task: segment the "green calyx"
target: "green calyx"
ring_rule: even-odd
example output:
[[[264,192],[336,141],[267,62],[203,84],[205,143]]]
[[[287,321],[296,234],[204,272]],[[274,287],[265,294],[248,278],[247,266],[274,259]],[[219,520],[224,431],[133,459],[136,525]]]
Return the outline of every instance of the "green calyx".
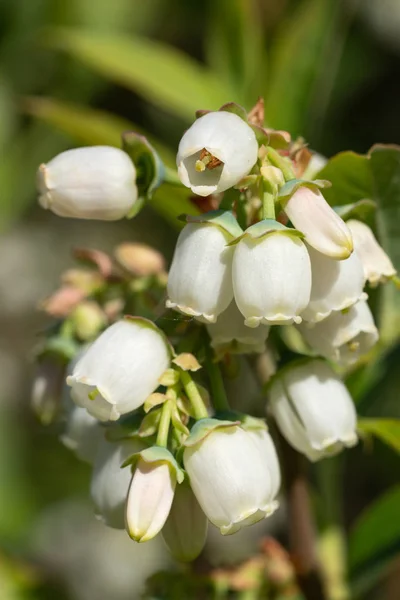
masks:
[[[152,446],[134,454],[124,461],[122,467],[131,466],[132,472],[133,474],[139,460],[140,459],[147,463],[153,463],[168,464],[169,468],[175,473],[177,482],[181,484],[184,479],[184,471],[179,466],[176,460],[169,450],[165,448],[157,446]]]
[[[199,420],[198,420],[192,428],[190,434],[183,444],[186,447],[194,446],[206,438],[209,434],[218,429],[225,429],[240,426],[240,420],[233,421],[229,420],[221,420],[213,418],[204,418]]]
[[[257,418],[250,415],[234,411],[225,411],[217,413],[218,419],[224,420],[229,420],[233,422],[239,422],[242,429],[247,430],[268,430],[267,424],[264,419]]]
[[[243,232],[236,219],[231,211],[216,210],[199,215],[182,215],[178,218],[188,223],[209,224],[218,226],[234,238],[242,234]]]
[[[282,207],[284,208],[287,202],[297,190],[301,187],[306,187],[312,190],[317,191],[324,188],[332,186],[330,182],[326,180],[317,180],[313,181],[297,179],[293,179],[288,181],[280,188],[278,196]]]
[[[288,236],[302,239],[304,236],[301,232],[295,229],[287,227],[278,221],[271,219],[265,219],[245,229],[247,230],[241,235],[228,244],[230,246],[235,245],[246,237],[251,237],[252,239],[259,240],[269,235],[274,234],[288,235]]]
[[[156,189],[160,186],[164,179],[165,171],[163,163],[155,150],[145,137],[135,132],[125,132],[122,136],[122,146],[124,151],[129,155],[137,170],[137,179],[136,183],[138,188],[140,202],[136,202],[132,213],[127,216],[131,217],[136,215],[143,206],[145,199],[150,199]]]

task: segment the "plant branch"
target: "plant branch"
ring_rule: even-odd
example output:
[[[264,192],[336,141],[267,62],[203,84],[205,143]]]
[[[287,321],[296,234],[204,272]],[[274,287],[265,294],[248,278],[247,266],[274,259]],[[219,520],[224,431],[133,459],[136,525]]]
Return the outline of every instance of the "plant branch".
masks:
[[[197,387],[190,374],[186,371],[182,370],[180,374],[181,381],[187,396],[192,406],[196,419],[200,419],[208,417],[207,409],[204,403],[200,393]]]
[[[229,411],[230,407],[227,396],[219,364],[214,362],[211,350],[208,345],[206,348],[206,365],[207,373],[209,378],[212,395],[212,401],[214,406],[217,411]]]

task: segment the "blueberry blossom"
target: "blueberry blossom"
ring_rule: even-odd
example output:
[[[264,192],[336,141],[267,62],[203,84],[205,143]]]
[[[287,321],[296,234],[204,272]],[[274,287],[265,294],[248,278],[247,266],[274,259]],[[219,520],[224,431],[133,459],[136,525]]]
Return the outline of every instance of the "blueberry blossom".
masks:
[[[350,220],[346,222],[352,234],[354,242],[354,248],[362,263],[364,270],[365,277],[372,286],[385,282],[396,274],[396,270],[393,265],[390,259],[376,239],[371,229],[365,224],[357,220]]]

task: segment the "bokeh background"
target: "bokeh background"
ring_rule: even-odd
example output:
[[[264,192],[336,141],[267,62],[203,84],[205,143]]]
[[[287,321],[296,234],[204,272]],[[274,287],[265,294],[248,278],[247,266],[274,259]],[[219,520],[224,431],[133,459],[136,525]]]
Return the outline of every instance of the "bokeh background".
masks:
[[[71,247],[86,246],[110,250],[119,241],[136,240],[153,244],[170,258],[176,234],[175,219],[188,200],[177,192],[173,199],[161,194],[133,221],[114,224],[63,220],[36,207],[35,174],[38,165],[66,148],[88,144],[119,144],[120,132],[130,129],[145,132],[171,167],[180,136],[198,108],[215,109],[227,101],[235,101],[250,109],[260,95],[265,98],[267,124],[306,138],[312,148],[328,157],[347,148],[364,154],[375,142],[400,143],[400,0],[112,0],[0,0],[0,527],[0,599],[125,600],[139,598],[145,576],[160,568],[173,568],[159,540],[138,548],[122,533],[107,530],[93,519],[87,496],[90,468],[77,460],[57,441],[57,429],[38,425],[29,408],[33,350],[48,318],[37,310],[38,302],[57,286],[60,272],[72,265]],[[352,450],[328,484],[345,485],[344,522],[349,533],[365,523],[355,542],[364,548],[383,538],[381,546],[350,572],[355,597],[396,600],[400,593],[400,493],[397,487],[400,463],[394,451],[378,442]],[[365,416],[400,416],[399,348],[394,348],[380,366],[380,373],[367,395],[358,389],[359,410]],[[386,509],[377,516],[367,514],[371,503],[387,502]],[[232,560],[242,557],[231,545],[220,552]],[[254,539],[239,540],[242,549],[256,546]]]

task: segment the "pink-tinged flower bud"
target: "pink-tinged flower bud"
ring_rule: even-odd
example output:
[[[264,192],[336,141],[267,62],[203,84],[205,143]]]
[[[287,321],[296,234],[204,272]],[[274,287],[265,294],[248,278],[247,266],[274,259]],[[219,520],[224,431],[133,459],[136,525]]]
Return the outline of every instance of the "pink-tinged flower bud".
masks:
[[[308,457],[311,461],[315,461],[338,452],[345,446],[351,447],[357,443],[357,417],[353,401],[346,387],[340,379],[323,360],[315,359],[288,366],[275,376],[269,389],[270,409],[284,437],[294,448]]]
[[[357,220],[350,220],[346,222],[352,234],[354,243],[354,248],[362,263],[364,270],[365,277],[369,282],[373,286],[383,283],[395,275],[396,271],[389,257],[385,252],[376,239],[371,229],[363,223]]]
[[[128,317],[108,327],[92,344],[76,364],[71,375],[67,379],[67,384],[72,387],[71,396],[77,405],[86,408],[91,415],[102,421],[116,420],[123,414],[130,412],[143,404],[146,399],[159,385],[159,379],[170,363],[171,351],[164,335],[152,322],[141,318]]]
[[[85,219],[116,220],[123,218],[129,213],[137,200],[136,173],[135,167],[128,155],[118,148],[106,146],[95,146],[72,149],[61,153],[54,158],[50,162],[39,167],[38,176],[39,202],[43,208],[50,210],[59,216]]]
[[[345,259],[349,257],[353,250],[353,243],[351,233],[349,229],[341,218],[328,204],[319,190],[314,190],[307,187],[300,187],[289,199],[283,209],[295,227],[305,235],[305,239],[309,245],[318,251],[332,258],[339,260]]]
[[[194,560],[200,553],[204,547],[207,535],[208,525],[208,520],[201,508],[186,478],[181,484],[176,487],[173,503],[168,517],[162,530],[162,535],[173,557],[181,561],[185,562]]]
[[[258,145],[255,134],[249,125],[235,114],[225,111],[209,112],[196,120],[183,136],[180,142],[176,161],[180,178],[183,184],[188,187],[197,195],[206,196],[224,191],[238,183],[252,168],[257,161]]]
[[[129,490],[126,506],[125,518],[127,531],[132,539],[138,542],[145,542],[155,537],[162,529],[169,514],[173,500],[177,479],[175,471],[168,462],[161,461],[147,462],[139,457]]]
[[[347,309],[361,299],[366,299],[367,295],[363,291],[365,282],[363,266],[359,258],[355,252],[351,254],[349,258],[340,261],[332,259],[308,246],[311,263],[312,279],[312,284],[310,302],[301,315],[305,321],[318,322],[329,316],[332,312]]]
[[[374,346],[378,340],[379,334],[374,322],[372,314],[365,300],[361,300],[347,310],[334,312],[324,320],[314,324],[303,323],[298,328],[308,344],[321,355],[342,365],[349,365],[354,363]]]

